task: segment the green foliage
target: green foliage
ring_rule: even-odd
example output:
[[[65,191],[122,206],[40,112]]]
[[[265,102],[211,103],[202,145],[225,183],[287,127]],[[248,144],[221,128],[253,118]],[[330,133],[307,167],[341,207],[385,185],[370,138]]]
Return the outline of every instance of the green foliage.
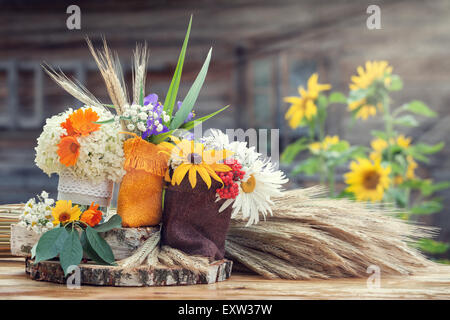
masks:
[[[171,117],[173,113],[173,109],[176,102],[179,85],[181,80],[181,76],[185,58],[186,51],[190,33],[192,21],[192,15],[191,15],[188,27],[182,47],[177,64],[173,77],[166,96],[164,104],[164,111]]]
[[[207,74],[211,57],[212,47],[209,51],[204,63],[194,82],[188,92],[180,108],[175,115],[170,124],[169,127],[171,130],[179,128],[184,122],[187,117],[192,110],[197,99],[200,91],[202,87]]]
[[[402,108],[413,113],[427,117],[436,117],[437,113],[433,111],[427,106],[422,102],[417,100],[416,100],[404,105]]]
[[[122,218],[118,215],[113,215],[108,221],[93,228],[80,221],[75,221],[68,223],[64,226],[55,227],[42,235],[33,250],[32,258],[35,256],[35,263],[55,258],[59,256],[59,261],[66,276],[71,265],[78,265],[81,261],[83,256],[83,252],[92,260],[100,264],[115,265],[115,260],[113,252],[108,244],[98,233],[109,231],[114,228],[121,228]]]
[[[343,93],[334,91],[336,92],[333,92],[329,95],[328,100],[330,104],[335,103],[344,104],[347,102],[347,98]]]
[[[392,75],[391,78],[391,82],[389,86],[388,85],[388,90],[391,91],[399,91],[403,89],[403,82],[399,76],[397,75]]]
[[[225,110],[230,106],[228,105],[219,110],[212,113],[208,115],[191,121],[184,123],[181,127],[182,129],[189,130],[193,129],[194,127],[207,120],[221,112]]]
[[[308,148],[309,143],[307,138],[300,138],[295,142],[287,146],[282,153],[281,158],[281,162],[288,164],[292,163],[292,162],[300,152]]]
[[[441,254],[446,252],[450,247],[450,245],[446,243],[439,242],[431,239],[425,239],[425,238],[418,241],[418,247],[422,250],[429,253],[434,254]]]

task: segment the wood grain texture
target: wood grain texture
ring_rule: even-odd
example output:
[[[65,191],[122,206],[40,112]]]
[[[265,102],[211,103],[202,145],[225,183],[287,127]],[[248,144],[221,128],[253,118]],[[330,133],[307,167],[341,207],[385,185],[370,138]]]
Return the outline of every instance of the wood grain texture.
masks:
[[[116,266],[105,266],[90,264],[80,264],[80,277],[82,285],[110,286],[117,287],[136,287],[159,286],[209,284],[217,282],[224,281],[230,277],[232,268],[232,261],[228,260],[216,261],[210,265],[208,273],[204,275],[196,274],[191,271],[180,268],[165,268],[167,267],[153,268],[143,267],[128,269]],[[64,274],[59,262],[53,261],[45,261],[34,264],[33,260],[26,258],[25,265],[25,270],[32,280],[45,281],[65,284],[67,279]]]
[[[32,281],[24,271],[24,258],[0,259],[0,299],[86,299],[90,300],[119,299],[173,299],[177,300],[192,299],[254,299],[258,300],[267,299],[450,299],[450,266],[442,266],[427,270],[414,276],[384,277],[381,269],[380,289],[367,289],[366,279],[346,279],[295,281],[287,280],[266,280],[259,276],[233,273],[229,280],[208,285],[153,287],[130,288],[83,286],[77,290],[69,290],[66,286],[49,282]]]

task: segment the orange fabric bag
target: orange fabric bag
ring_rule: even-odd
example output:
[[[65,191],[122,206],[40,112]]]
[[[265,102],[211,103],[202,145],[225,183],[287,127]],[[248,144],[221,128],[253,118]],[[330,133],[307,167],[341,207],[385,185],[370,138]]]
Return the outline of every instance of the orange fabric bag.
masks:
[[[125,157],[124,168],[127,172],[124,176],[121,183],[118,196],[118,205],[117,212],[122,218],[122,227],[135,227],[154,226],[160,223],[162,212],[162,198],[163,178],[167,168],[168,156],[160,152],[161,148],[157,145],[148,142],[137,136],[124,142],[124,149]]]

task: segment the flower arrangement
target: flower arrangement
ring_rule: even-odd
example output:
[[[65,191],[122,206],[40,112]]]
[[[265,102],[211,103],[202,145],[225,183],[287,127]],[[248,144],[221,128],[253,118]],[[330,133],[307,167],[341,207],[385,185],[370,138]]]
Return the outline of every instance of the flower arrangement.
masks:
[[[399,210],[399,217],[407,219],[419,214],[431,214],[442,210],[442,204],[439,198],[430,198],[435,192],[450,187],[450,182],[435,183],[431,180],[418,177],[416,171],[420,162],[429,162],[428,155],[438,152],[445,146],[443,142],[432,145],[421,143],[414,144],[412,139],[399,131],[403,128],[419,126],[418,117],[436,117],[436,113],[422,102],[415,100],[393,109],[390,94],[403,88],[403,83],[400,77],[393,73],[393,67],[386,61],[367,61],[364,66],[357,67],[357,74],[352,76],[348,96],[338,92],[333,92],[327,96],[320,92],[331,89],[331,86],[318,84],[318,77],[315,73],[309,78],[307,90],[299,88],[300,97],[288,97],[284,100],[292,104],[285,115],[289,125],[293,128],[304,126],[309,127],[309,135],[299,139],[284,150],[280,160],[287,164],[292,163],[300,152],[309,150],[309,156],[293,168],[292,175],[303,173],[309,175],[319,174],[320,183],[327,183],[332,197],[336,196],[335,189],[336,167],[349,165],[350,171],[344,174],[343,179],[347,186],[338,196],[347,197],[361,201],[380,202],[386,207],[393,203]],[[346,104],[354,119],[365,121],[380,114],[384,123],[384,130],[375,130],[371,132],[373,138],[369,148],[364,146],[353,146],[338,137],[324,134],[328,107],[333,104]],[[427,252],[434,253],[446,251],[449,246],[430,239],[421,239],[421,248]],[[413,199],[411,193],[419,194]]]
[[[115,265],[115,260],[113,252],[107,242],[98,234],[121,226],[121,219],[119,215],[113,215],[108,221],[104,221],[103,214],[98,208],[99,206],[93,203],[87,209],[82,212],[78,205],[73,205],[71,201],[59,200],[55,204],[51,209],[52,223],[54,227],[42,234],[42,235],[32,250],[32,258],[35,258],[35,263],[59,257],[59,262],[66,276],[68,274],[70,266],[80,264],[83,258],[83,254],[90,259],[100,264]]]
[[[64,171],[68,171],[78,178],[96,182],[105,180],[120,181],[125,172],[123,168],[124,155],[123,150],[124,136],[120,134],[120,127],[118,122],[107,125],[102,125],[96,122],[109,119],[113,116],[108,110],[102,107],[84,107],[75,111],[71,108],[64,112],[47,119],[42,132],[37,141],[35,164],[50,176],[54,173],[60,174]]]

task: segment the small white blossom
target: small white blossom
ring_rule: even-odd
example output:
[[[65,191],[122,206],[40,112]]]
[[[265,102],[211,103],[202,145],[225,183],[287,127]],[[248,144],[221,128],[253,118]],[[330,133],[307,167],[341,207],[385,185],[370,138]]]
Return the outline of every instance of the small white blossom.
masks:
[[[42,198],[47,199],[49,195],[46,191],[42,191],[41,196]]]
[[[130,124],[127,125],[127,129],[130,131],[134,131],[135,129],[135,125],[130,123]]]
[[[159,133],[160,132],[164,129],[163,128],[162,124],[158,124],[156,129]]]

